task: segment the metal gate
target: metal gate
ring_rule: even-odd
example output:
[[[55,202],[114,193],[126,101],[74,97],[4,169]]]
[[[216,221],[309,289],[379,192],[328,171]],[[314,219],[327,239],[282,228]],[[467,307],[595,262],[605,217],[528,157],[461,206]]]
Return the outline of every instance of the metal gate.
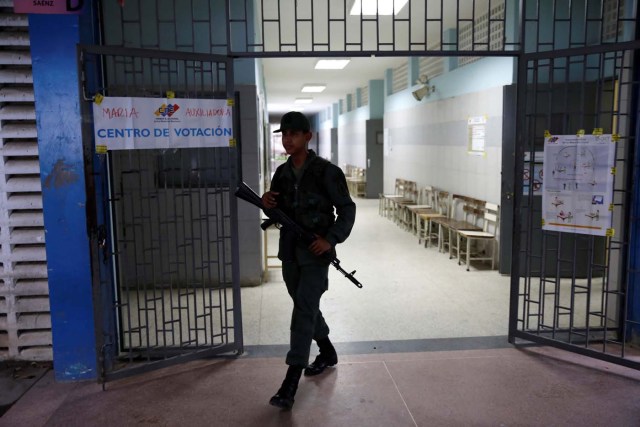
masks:
[[[89,192],[95,194],[93,215],[89,215],[96,243],[93,251],[97,318],[102,327],[101,363],[103,381],[195,358],[243,352],[239,281],[236,200],[232,195],[238,180],[237,147],[217,148],[144,149],[113,151],[97,155],[92,136],[91,107],[97,95],[110,96],[165,98],[170,91],[178,98],[233,99],[232,63],[228,58],[215,55],[98,47],[79,47],[79,62],[84,80],[85,149],[88,159],[93,159],[93,187]]]
[[[634,154],[637,147],[638,41],[633,41],[635,17],[631,2],[604,1],[591,4],[578,2],[563,5],[526,1],[524,15],[524,44],[529,49],[520,58],[518,74],[518,98],[517,149],[515,155],[516,177],[529,177],[515,182],[516,205],[509,335],[511,343],[522,339],[561,348],[600,359],[640,369],[640,350],[630,345],[631,330],[639,325],[628,317],[629,299],[639,285],[630,280],[630,214],[634,184],[632,180]],[[617,134],[613,205],[609,209],[613,215],[612,231],[605,237],[542,230],[541,195],[534,190],[535,171],[541,171],[545,132],[560,135],[590,133],[599,128],[606,134]],[[580,31],[574,31],[577,16],[592,17],[580,23]],[[587,32],[589,25],[599,31]],[[533,172],[524,176],[525,169]]]
[[[639,367],[626,340],[630,328],[639,326],[626,318],[626,309],[632,285],[629,281],[629,229],[631,173],[635,144],[635,105],[637,96],[636,29],[637,1],[625,0],[563,1],[519,0],[388,1],[385,13],[382,1],[369,2],[330,0],[214,0],[209,2],[168,0],[157,10],[138,0],[128,2],[126,12],[114,2],[104,2],[102,10],[106,27],[105,43],[114,46],[137,46],[223,53],[237,58],[258,58],[300,56],[328,57],[353,56],[432,56],[464,57],[467,62],[482,56],[518,56],[518,101],[517,148],[514,161],[515,176],[523,176],[526,158],[535,163],[536,153],[542,150],[544,130],[559,134],[574,133],[584,128],[589,133],[595,126],[621,135],[617,148],[616,198],[614,203],[615,235],[606,239],[541,231],[540,200],[533,192],[524,194],[526,183],[515,180],[515,222],[509,340],[523,339],[548,344],[630,366]],[[192,24],[192,31],[184,31],[184,23]],[[163,23],[153,22],[154,13]]]

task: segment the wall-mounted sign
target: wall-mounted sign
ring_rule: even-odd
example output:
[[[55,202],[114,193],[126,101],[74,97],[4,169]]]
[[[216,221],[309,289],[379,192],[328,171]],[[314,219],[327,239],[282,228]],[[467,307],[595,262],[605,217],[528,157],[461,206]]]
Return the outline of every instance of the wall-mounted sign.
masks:
[[[85,0],[14,0],[14,13],[21,13],[46,14],[81,14],[85,5]]]
[[[133,98],[129,97],[100,97],[93,105],[95,143],[98,151],[136,149],[178,148],[201,147],[227,147],[233,144],[232,108],[226,99]]]
[[[485,116],[468,117],[468,128],[469,138],[468,153],[474,155],[485,155],[486,133],[486,124],[487,120]]]
[[[615,145],[612,135],[553,135],[545,138],[544,153],[544,174],[542,202],[543,229],[603,236],[609,235],[612,222],[613,182],[615,170]]]

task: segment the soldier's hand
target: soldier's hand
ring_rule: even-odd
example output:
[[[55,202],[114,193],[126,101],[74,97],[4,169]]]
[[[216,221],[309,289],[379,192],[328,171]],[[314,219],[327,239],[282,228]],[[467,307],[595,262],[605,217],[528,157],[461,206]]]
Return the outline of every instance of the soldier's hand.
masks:
[[[277,197],[279,194],[279,192],[269,191],[263,194],[262,198],[262,202],[265,207],[265,208],[270,209],[275,208],[277,205]]]
[[[316,238],[309,247],[309,249],[314,255],[319,256],[326,252],[330,251],[332,247],[330,243],[325,239],[323,237],[316,235]]]

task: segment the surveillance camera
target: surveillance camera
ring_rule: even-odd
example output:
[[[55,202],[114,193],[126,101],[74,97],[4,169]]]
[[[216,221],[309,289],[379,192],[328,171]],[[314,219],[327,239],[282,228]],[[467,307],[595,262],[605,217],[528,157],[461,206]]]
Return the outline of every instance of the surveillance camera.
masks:
[[[430,87],[426,86],[423,87],[412,92],[413,97],[418,101],[421,101],[424,97],[428,95],[430,91]]]

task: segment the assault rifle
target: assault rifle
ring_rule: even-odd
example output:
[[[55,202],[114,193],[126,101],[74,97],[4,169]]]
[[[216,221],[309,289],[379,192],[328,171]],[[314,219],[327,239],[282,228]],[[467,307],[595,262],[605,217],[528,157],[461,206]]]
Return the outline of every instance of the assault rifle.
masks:
[[[258,207],[267,215],[268,219],[261,224],[261,228],[265,230],[272,225],[278,223],[286,230],[295,233],[298,237],[305,245],[309,245],[316,239],[315,235],[299,226],[299,225],[278,208],[268,209],[264,207],[261,197],[257,194],[246,184],[242,182],[235,192],[236,197],[246,201]],[[359,288],[363,286],[354,276],[356,271],[349,273],[340,266],[340,262],[333,254],[333,250],[324,255],[337,270]]]

